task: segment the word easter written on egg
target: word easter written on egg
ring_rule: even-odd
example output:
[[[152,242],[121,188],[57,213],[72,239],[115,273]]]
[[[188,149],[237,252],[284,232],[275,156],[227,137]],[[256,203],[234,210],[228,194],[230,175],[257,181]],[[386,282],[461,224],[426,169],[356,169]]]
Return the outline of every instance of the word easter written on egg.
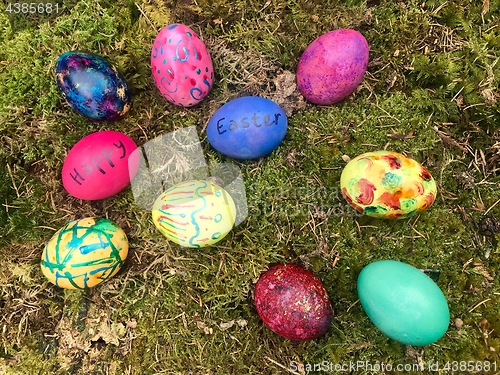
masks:
[[[288,121],[284,111],[278,104],[266,98],[254,96],[247,96],[231,100],[216,111],[208,123],[206,131],[208,140],[213,148],[225,155],[238,159],[255,159],[268,155],[280,145],[286,134]]]
[[[227,131],[232,131],[236,130],[240,128],[248,128],[253,126],[258,128],[262,126],[269,126],[278,125],[278,120],[282,113],[275,113],[273,122],[270,115],[264,115],[261,121],[257,113],[253,113],[253,115],[251,118],[247,117],[243,117],[238,121],[232,118],[228,123],[225,117],[222,118],[217,121],[217,132],[221,135]]]

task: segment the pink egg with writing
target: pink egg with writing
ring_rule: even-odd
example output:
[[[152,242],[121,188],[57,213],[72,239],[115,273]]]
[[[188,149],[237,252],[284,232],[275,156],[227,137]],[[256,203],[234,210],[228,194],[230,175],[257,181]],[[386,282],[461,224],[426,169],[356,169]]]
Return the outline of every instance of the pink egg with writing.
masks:
[[[297,86],[304,97],[309,101],[315,104],[326,105],[333,104],[342,100],[351,94],[361,82],[366,71],[369,58],[369,46],[362,34],[355,30],[347,29],[337,29],[324,34],[315,39],[304,51],[299,61],[297,69]]]
[[[137,152],[131,159],[130,155],[138,148],[133,140],[125,134],[114,131],[101,131],[89,135],[83,138],[72,147],[65,159],[62,170],[62,180],[64,188],[73,196],[85,200],[97,200],[107,198],[118,193],[127,187],[137,172],[140,160]]]
[[[210,91],[213,81],[213,67],[210,55],[204,43],[192,29],[182,24],[173,24],[165,26],[159,33],[153,44],[151,55],[151,70],[156,85],[164,97],[171,103],[184,107],[191,107],[200,102]]]

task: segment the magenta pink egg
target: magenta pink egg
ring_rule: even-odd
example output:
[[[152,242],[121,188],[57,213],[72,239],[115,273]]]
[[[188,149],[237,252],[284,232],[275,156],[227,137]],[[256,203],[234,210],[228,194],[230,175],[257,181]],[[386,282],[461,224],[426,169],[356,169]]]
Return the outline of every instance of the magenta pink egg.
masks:
[[[138,148],[135,142],[125,134],[114,131],[102,131],[88,135],[75,144],[66,157],[62,169],[62,180],[64,188],[74,197],[86,200],[97,200],[107,198],[116,194],[126,188],[137,172],[139,165],[139,154],[137,153],[131,158],[132,152]]]
[[[213,67],[210,55],[204,43],[192,29],[182,24],[173,24],[165,27],[161,30],[154,41],[151,56],[151,70],[156,85],[164,97],[170,102],[179,106],[188,107],[196,105],[209,93],[213,82]]]
[[[369,46],[362,34],[355,30],[347,29],[340,29],[331,31],[320,36],[309,45],[303,53],[297,66],[297,84],[300,91],[307,100],[315,104],[328,105],[338,102],[345,98],[355,90],[362,80],[367,68],[369,56]]]

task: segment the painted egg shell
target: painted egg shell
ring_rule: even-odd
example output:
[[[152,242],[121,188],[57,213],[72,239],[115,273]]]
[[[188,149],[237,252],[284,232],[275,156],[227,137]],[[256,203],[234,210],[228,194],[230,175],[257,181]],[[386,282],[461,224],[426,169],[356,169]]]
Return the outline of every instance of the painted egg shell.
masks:
[[[331,31],[320,36],[307,47],[300,58],[297,69],[297,83],[299,90],[307,100],[315,104],[328,105],[341,101],[353,92],[361,82],[367,68],[369,56],[369,46],[362,34],[357,31],[349,29],[340,29]]]
[[[109,121],[116,120],[124,116],[130,110],[130,96],[127,84],[123,76],[103,57],[93,54],[76,51],[71,51],[63,54],[58,58],[55,69],[58,86],[69,105],[80,114],[94,120],[104,120]]]
[[[447,301],[440,288],[426,275],[416,268],[405,263],[391,260],[382,260],[370,264],[363,269],[358,278],[357,285],[359,298],[362,306],[371,321],[385,334],[391,338],[407,345],[421,346],[430,344],[441,338],[447,332],[450,316]]]
[[[286,338],[294,340],[308,340],[317,338],[322,335],[328,330],[333,314],[333,310],[325,288],[318,277],[298,264],[278,264],[271,267],[261,275],[255,287],[254,299],[257,312],[266,326],[276,333]]]
[[[213,67],[210,55],[204,43],[192,29],[182,24],[173,24],[165,27],[158,34],[153,44],[151,56],[151,70],[156,85],[164,97],[170,102],[179,106],[186,107],[194,106],[208,94],[212,86],[213,80]]]
[[[386,151],[375,151],[360,155],[350,161],[341,173],[340,184],[343,196],[355,209],[370,216],[381,218],[408,218],[432,205],[437,194],[436,183],[428,171],[416,161],[396,152]]]
[[[128,253],[128,240],[123,230],[111,220],[102,218],[85,218],[80,220],[71,221],[53,235],[44,248],[41,259],[41,270],[48,280],[57,286],[68,289],[83,289],[92,287],[107,280],[117,273],[123,265]]]
[[[170,188],[158,197],[153,206],[152,212],[153,222],[160,232],[170,240],[182,246],[196,248],[208,246],[216,243],[227,235],[234,225],[236,216],[236,209],[233,199],[224,189],[210,181],[204,180],[191,180],[176,185]]]
[[[269,154],[281,144],[286,134],[288,121],[285,113],[279,105],[268,99],[255,96],[248,96],[235,99],[225,104],[217,110],[208,123],[206,132],[209,142],[215,149],[223,154],[236,159],[256,159]]]
[[[75,144],[66,157],[62,169],[62,182],[68,193],[77,198],[88,200],[95,200],[107,198],[118,193],[128,186],[138,169],[139,165],[139,154],[135,152],[133,158],[129,158],[131,154],[137,147],[133,140],[124,134],[116,131],[102,131],[88,135]]]

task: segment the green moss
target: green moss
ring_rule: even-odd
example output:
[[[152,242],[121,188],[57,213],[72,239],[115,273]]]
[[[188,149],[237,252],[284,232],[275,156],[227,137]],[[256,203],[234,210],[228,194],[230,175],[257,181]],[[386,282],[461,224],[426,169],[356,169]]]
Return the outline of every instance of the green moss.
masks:
[[[15,359],[5,360],[0,357],[0,368],[4,367],[5,371],[4,374],[9,375],[27,375],[32,374],[35,372],[40,374],[57,373],[59,366],[56,356],[44,357],[42,353],[36,348],[37,344],[35,340],[31,342],[32,347],[27,345],[17,352]]]
[[[45,200],[45,193],[43,186],[38,178],[30,178],[26,176],[22,179],[17,178],[24,171],[21,167],[12,172],[12,177],[6,173],[2,175],[5,192],[3,203],[2,216],[2,233],[0,236],[0,242],[36,241],[42,243],[43,239],[47,237],[48,233],[47,226],[55,219],[50,216],[53,211],[49,201]]]

